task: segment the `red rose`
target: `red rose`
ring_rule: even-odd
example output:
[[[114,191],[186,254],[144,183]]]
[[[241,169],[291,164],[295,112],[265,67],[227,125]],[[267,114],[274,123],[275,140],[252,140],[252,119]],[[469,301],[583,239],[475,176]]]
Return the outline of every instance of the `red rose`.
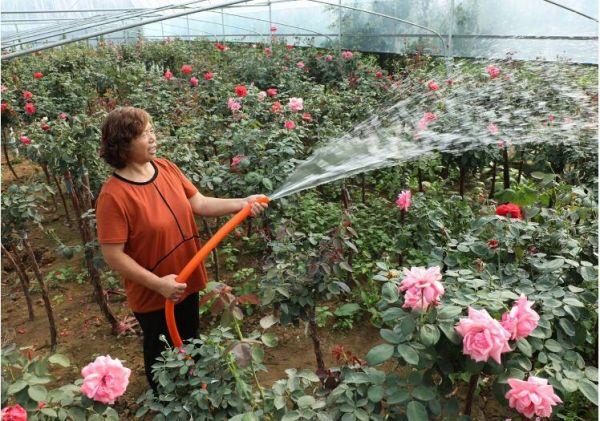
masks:
[[[173,75],[171,71],[167,70],[164,74],[164,78],[168,80],[172,79]]]
[[[235,87],[235,89],[236,95],[239,97],[243,97],[247,96],[247,89],[246,87],[242,85],[239,85]]]
[[[428,83],[428,87],[431,91],[435,91],[439,90],[439,85],[432,80]]]
[[[312,115],[310,113],[306,112],[304,114],[303,112],[302,118],[303,120],[308,122],[312,121]]]
[[[274,103],[271,108],[272,112],[277,113],[281,111],[281,103],[278,101]]]
[[[44,123],[41,125],[41,129],[45,131],[51,130],[50,129],[51,127],[46,123]]]
[[[2,420],[19,421],[27,421],[27,413],[25,409],[18,404],[13,405],[15,406],[7,407],[3,408],[1,415]]]
[[[381,78],[383,77],[383,73],[381,71],[377,71],[379,72],[376,72],[375,77],[377,78]]]
[[[33,96],[33,94],[29,91],[24,91],[23,94],[23,98],[26,100],[28,100],[32,98]]]
[[[518,205],[511,203],[500,205],[496,208],[496,215],[503,216],[509,218],[513,218],[522,219],[522,214],[521,210]]]
[[[40,72],[35,72],[34,74],[34,78],[37,79],[39,79],[43,77],[43,74]]]
[[[275,88],[270,88],[266,90],[267,95],[270,97],[275,97],[277,94],[277,89]]]
[[[488,244],[488,247],[493,250],[497,248],[499,244],[498,240],[492,239],[490,239],[487,244]]]
[[[183,65],[181,68],[182,73],[186,75],[187,75],[192,73],[192,66],[190,65]]]
[[[0,106],[0,111],[4,112],[8,107],[8,104],[6,102],[2,102]]]
[[[212,79],[213,77],[213,73],[211,72],[206,72],[204,75],[204,79],[207,80],[207,81]]]
[[[24,108],[26,113],[30,115],[31,115],[35,114],[36,110],[36,108],[34,104],[32,103],[26,103],[26,104]]]

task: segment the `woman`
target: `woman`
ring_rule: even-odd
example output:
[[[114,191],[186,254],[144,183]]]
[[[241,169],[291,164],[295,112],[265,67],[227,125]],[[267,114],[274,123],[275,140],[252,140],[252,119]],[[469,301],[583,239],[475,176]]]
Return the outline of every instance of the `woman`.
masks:
[[[158,336],[163,333],[170,341],[164,314],[165,299],[175,301],[175,315],[180,336],[185,339],[196,337],[199,327],[199,287],[206,282],[206,273],[203,264],[194,272],[186,284],[176,282],[177,275],[200,248],[198,231],[193,214],[208,217],[214,217],[235,213],[252,201],[251,215],[256,216],[266,208],[266,204],[255,202],[261,195],[255,195],[242,199],[220,199],[203,196],[182,173],[176,165],[165,159],[157,158],[156,139],[148,112],[132,107],[113,109],[102,126],[101,155],[115,170],[102,187],[96,203],[97,232],[102,253],[108,265],[123,277],[128,302],[143,331],[143,346],[145,370],[150,387],[157,393],[157,385],[153,378],[151,368],[164,347]]]

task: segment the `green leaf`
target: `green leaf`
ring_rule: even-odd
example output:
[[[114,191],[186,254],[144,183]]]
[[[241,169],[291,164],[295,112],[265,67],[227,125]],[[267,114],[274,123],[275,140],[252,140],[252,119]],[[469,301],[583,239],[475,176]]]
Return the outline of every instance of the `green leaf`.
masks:
[[[454,344],[457,345],[461,343],[462,339],[460,335],[455,331],[455,327],[453,325],[444,323],[440,323],[439,327],[447,338]]]
[[[28,383],[21,379],[18,379],[13,383],[8,386],[8,388],[7,392],[9,395],[13,395],[20,391],[29,385],[28,384]]]
[[[550,261],[546,261],[540,264],[534,264],[535,267],[540,271],[545,273],[548,272],[552,272],[561,268],[564,264],[564,259],[562,258],[558,258]]]
[[[54,354],[50,356],[48,360],[50,363],[59,365],[63,367],[69,367],[70,365],[70,360],[65,356],[61,354]]]
[[[265,330],[269,328],[279,321],[278,318],[271,314],[261,318],[260,323],[261,328]]]
[[[516,342],[517,347],[522,353],[528,357],[531,357],[533,352],[532,348],[528,341],[525,339],[521,339]]]
[[[360,309],[360,305],[356,303],[347,303],[335,310],[334,314],[339,317],[347,317],[352,316],[357,313]]]
[[[269,332],[265,333],[261,336],[261,341],[268,347],[272,347],[276,346],[278,342],[277,338],[273,333]]]
[[[594,382],[598,382],[598,368],[591,366],[589,366],[585,368],[585,374],[588,379]]]
[[[595,405],[598,406],[598,392],[597,385],[593,383],[587,379],[583,379],[579,381],[579,389],[586,398]]]
[[[545,347],[550,351],[555,353],[559,353],[563,351],[563,349],[561,345],[556,340],[552,339],[548,339],[545,343]]]
[[[45,415],[50,417],[57,418],[58,416],[57,411],[51,408],[42,408],[40,412]]]
[[[383,397],[384,393],[384,390],[382,386],[378,385],[375,385],[370,387],[367,394],[368,398],[371,402],[377,403],[381,401]]]
[[[46,401],[47,401],[47,391],[45,387],[40,385],[33,385],[35,386],[30,386],[28,390],[28,394],[30,398],[37,402]]]
[[[455,306],[443,305],[437,312],[437,318],[441,320],[444,320],[453,319],[457,316],[461,314],[463,310],[461,307]]]
[[[297,403],[299,408],[305,408],[312,407],[316,402],[315,398],[314,397],[309,395],[306,395],[299,398],[298,397]]]
[[[420,331],[420,335],[421,343],[426,346],[430,346],[434,345],[439,341],[440,337],[440,332],[436,325],[426,324],[421,327]]]
[[[387,396],[386,402],[391,405],[403,403],[409,399],[409,394],[407,390],[397,390],[392,393],[388,393],[388,398]]]
[[[423,385],[419,385],[412,390],[412,396],[417,399],[424,401],[428,401],[434,398],[435,394],[431,388]]]
[[[397,334],[391,330],[387,329],[381,329],[380,331],[380,335],[384,340],[393,344],[398,344],[402,342],[402,338]]]
[[[574,326],[568,319],[562,318],[560,319],[559,320],[559,325],[568,336],[574,336],[576,332]]]
[[[417,401],[410,401],[407,406],[407,413],[408,421],[428,421],[429,419],[426,409],[424,405]]]
[[[365,358],[367,362],[370,366],[374,366],[382,363],[386,361],[392,357],[394,350],[394,346],[390,344],[380,344],[371,349],[368,353]]]
[[[401,344],[397,347],[398,352],[407,363],[413,365],[417,365],[419,360],[419,358],[418,353],[410,346],[405,344]]]
[[[576,307],[584,307],[584,304],[580,301],[574,298],[570,297],[563,299],[563,301],[564,303],[571,306]]]

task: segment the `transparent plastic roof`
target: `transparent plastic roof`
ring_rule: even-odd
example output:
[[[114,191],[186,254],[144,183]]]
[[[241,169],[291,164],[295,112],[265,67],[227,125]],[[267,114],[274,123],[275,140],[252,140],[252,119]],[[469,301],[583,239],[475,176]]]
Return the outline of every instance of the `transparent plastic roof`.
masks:
[[[417,49],[433,54],[472,57],[503,58],[508,54],[517,59],[569,60],[584,63],[598,63],[598,4],[597,0],[451,0],[427,0],[411,1],[389,0],[272,0],[256,0],[249,2],[220,1],[102,0],[33,0],[29,1],[5,0],[2,5],[2,47],[16,46],[23,49],[43,43],[78,37],[105,30],[104,38],[121,42],[134,41],[139,35],[153,39],[172,37],[221,39],[246,42],[267,41],[271,35],[286,38],[289,42],[367,51],[398,53],[411,52]],[[122,25],[136,25],[152,19],[156,20],[202,7],[213,7],[212,10],[164,20],[116,32]],[[9,13],[17,11],[60,11],[52,13]],[[562,4],[571,11],[551,3]],[[414,26],[401,20],[417,24],[422,27]],[[277,27],[275,32],[270,31],[271,26]]]

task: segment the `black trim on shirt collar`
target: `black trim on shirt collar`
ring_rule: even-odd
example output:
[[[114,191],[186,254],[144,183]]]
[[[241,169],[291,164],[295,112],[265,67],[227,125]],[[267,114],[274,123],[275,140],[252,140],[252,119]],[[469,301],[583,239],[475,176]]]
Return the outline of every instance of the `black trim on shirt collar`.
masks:
[[[127,183],[135,185],[145,185],[151,183],[157,178],[159,170],[158,169],[153,160],[150,161],[150,162],[155,171],[153,176],[148,181],[142,182],[138,182],[127,179],[123,177],[115,172],[112,173],[113,176],[118,179]]]

